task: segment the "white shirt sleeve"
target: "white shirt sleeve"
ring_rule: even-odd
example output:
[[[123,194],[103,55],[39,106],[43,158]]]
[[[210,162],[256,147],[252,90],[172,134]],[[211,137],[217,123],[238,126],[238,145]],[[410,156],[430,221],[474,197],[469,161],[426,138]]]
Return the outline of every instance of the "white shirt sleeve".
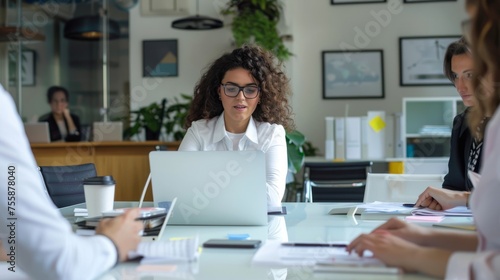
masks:
[[[193,130],[195,130],[194,126],[191,126],[187,131],[178,149],[180,151],[198,151],[202,150],[201,144],[199,142],[196,136],[198,134]]]
[[[272,140],[268,150],[265,152],[266,162],[266,181],[268,196],[268,206],[281,206],[281,201],[284,195],[286,183],[286,177],[288,169],[288,164],[287,149],[285,135],[285,131],[283,126],[277,126],[272,136]]]
[[[68,222],[54,205],[46,199],[33,155],[23,129],[22,124],[11,98],[7,92],[0,86],[0,218],[0,239],[11,260],[16,260],[13,264],[16,270],[20,269],[35,279],[94,279],[116,263],[117,255],[114,245],[107,237],[101,236],[85,237],[74,235]]]
[[[453,254],[450,258],[447,265],[446,278],[447,280],[468,279],[473,275],[474,279],[480,279],[489,280],[500,279],[500,255],[498,252],[486,251],[481,253],[471,252],[458,252]]]

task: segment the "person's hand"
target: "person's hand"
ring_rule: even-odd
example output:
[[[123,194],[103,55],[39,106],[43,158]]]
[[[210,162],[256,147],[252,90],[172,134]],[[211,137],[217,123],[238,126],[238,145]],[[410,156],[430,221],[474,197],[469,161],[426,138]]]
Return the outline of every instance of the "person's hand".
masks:
[[[63,115],[67,117],[70,117],[70,115],[71,117],[70,112],[68,108],[65,108],[63,112]]]
[[[410,242],[420,245],[424,245],[424,243],[428,235],[430,234],[429,229],[412,224],[410,224],[397,218],[391,218],[386,222],[373,230],[372,233],[380,231],[385,231],[393,235],[403,239]]]
[[[141,239],[139,233],[143,228],[143,223],[135,219],[139,216],[139,209],[133,209],[125,212],[124,214],[114,218],[106,219],[101,221],[96,229],[96,234],[101,234],[106,236],[112,240],[117,247],[119,252],[119,260],[123,261],[127,260],[128,252],[136,249]]]
[[[413,264],[413,259],[418,250],[423,249],[417,245],[402,239],[392,234],[385,230],[377,230],[369,234],[362,234],[351,242],[346,249],[349,253],[355,253],[362,257],[365,251],[371,251],[374,257],[388,265],[402,268],[407,272],[412,272],[416,270]]]
[[[2,242],[0,239],[0,261],[6,261],[8,260],[7,253],[6,253],[2,244]]]
[[[425,207],[436,210],[444,210],[452,208],[458,206],[466,206],[467,200],[469,193],[465,192],[456,191],[440,188],[428,187],[423,193],[419,195],[417,202],[415,203],[415,207]]]

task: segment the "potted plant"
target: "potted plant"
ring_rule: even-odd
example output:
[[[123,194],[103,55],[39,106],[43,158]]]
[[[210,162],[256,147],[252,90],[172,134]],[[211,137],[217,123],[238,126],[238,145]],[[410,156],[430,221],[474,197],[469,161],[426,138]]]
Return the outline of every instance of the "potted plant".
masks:
[[[165,97],[160,104],[155,102],[145,107],[140,108],[139,110],[131,111],[131,114],[136,114],[132,121],[132,125],[124,131],[124,138],[129,138],[136,135],[144,129],[145,131],[145,140],[159,140],[159,136],[161,132],[161,128],[164,120],[165,114],[165,109],[167,101]]]
[[[294,130],[286,133],[287,148],[288,162],[288,168],[289,174],[287,177],[287,192],[291,194],[286,197],[290,199],[296,196],[297,190],[301,188],[301,182],[296,177],[297,173],[301,170],[304,164],[306,156],[316,156],[317,148],[313,146],[311,142],[307,141],[305,137],[300,131]],[[296,201],[293,198],[292,201]]]
[[[165,113],[166,117],[165,127],[166,129],[167,135],[171,135],[175,141],[181,141],[185,135],[186,131],[184,128],[185,121],[192,101],[192,96],[184,94],[181,94],[182,103],[178,98],[174,98],[175,104],[169,106]]]
[[[230,0],[222,11],[223,14],[230,15],[234,15],[232,25],[232,31],[236,44],[238,47],[246,43],[255,43],[268,50],[272,51],[279,60],[283,61],[288,59],[291,53],[285,46],[277,29],[277,25],[279,20],[282,7],[279,0]]]

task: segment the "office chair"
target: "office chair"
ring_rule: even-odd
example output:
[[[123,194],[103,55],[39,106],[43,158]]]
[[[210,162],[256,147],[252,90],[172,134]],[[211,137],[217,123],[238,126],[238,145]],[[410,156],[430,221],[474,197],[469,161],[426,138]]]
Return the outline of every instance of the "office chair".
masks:
[[[371,171],[372,161],[363,161],[361,162],[325,162],[305,163],[304,168],[304,196],[306,202],[362,202],[363,200],[366,183],[367,173]]]
[[[55,205],[60,208],[85,202],[85,198],[83,186],[83,179],[97,176],[95,165],[92,163],[86,163],[88,164],[63,166],[40,166],[39,168],[49,195]]]
[[[367,179],[366,188],[363,202],[367,203],[376,201],[391,202],[415,202],[418,198],[418,197],[428,186],[441,187],[444,180],[445,175],[439,174],[386,174],[382,173],[376,174],[369,173]]]

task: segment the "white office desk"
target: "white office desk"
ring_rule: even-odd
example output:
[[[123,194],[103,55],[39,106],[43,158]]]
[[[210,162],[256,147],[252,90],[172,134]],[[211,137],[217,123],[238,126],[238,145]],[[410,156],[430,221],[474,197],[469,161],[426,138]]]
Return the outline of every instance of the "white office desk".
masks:
[[[350,204],[328,203],[284,203],[289,213],[284,216],[269,216],[269,226],[175,226],[167,226],[163,238],[199,236],[200,244],[211,238],[225,238],[228,233],[249,233],[252,239],[260,239],[264,241],[270,239],[297,241],[349,241],[361,234],[367,232],[384,222],[380,221],[355,219],[342,215],[328,215],[327,213],[334,207],[344,206]],[[425,276],[413,274],[399,275],[332,274],[313,274],[311,267],[296,267],[282,268],[258,267],[252,266],[251,261],[256,249],[208,249],[204,248],[197,263],[179,265],[176,271],[170,272],[155,271],[158,267],[149,268],[135,263],[122,263],[101,277],[106,280],[115,279],[235,279],[433,279]],[[71,220],[74,206],[61,209],[62,213]],[[463,222],[471,218],[458,218],[447,218],[442,222]],[[118,202],[115,207],[125,207],[135,205],[137,203],[123,202]]]

